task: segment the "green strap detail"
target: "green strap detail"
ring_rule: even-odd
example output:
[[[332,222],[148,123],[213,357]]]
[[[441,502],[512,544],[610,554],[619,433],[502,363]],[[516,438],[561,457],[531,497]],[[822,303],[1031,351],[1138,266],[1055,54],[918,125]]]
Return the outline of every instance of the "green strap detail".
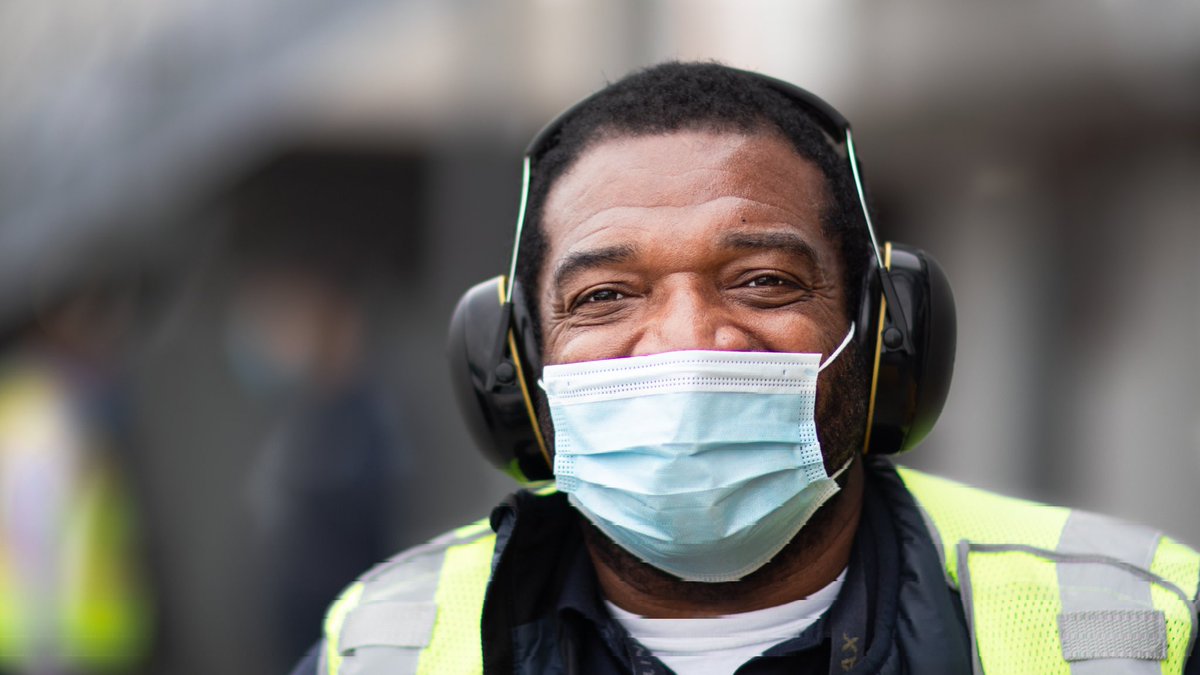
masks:
[[[545,482],[533,484],[526,489],[531,491],[536,495],[540,497],[550,496],[558,492],[556,483],[552,481],[547,481]]]
[[[435,596],[438,611],[431,643],[422,651],[418,663],[417,675],[460,674],[481,674],[483,670],[481,634],[480,626],[483,602],[490,574],[495,535],[488,535],[464,544],[452,546],[446,552]]]

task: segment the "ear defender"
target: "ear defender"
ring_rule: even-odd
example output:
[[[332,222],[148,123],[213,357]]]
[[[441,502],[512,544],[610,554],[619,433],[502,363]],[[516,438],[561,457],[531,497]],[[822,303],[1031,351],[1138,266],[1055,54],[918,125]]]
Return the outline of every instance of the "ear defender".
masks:
[[[863,333],[865,351],[872,364],[869,386],[868,423],[862,452],[873,454],[895,454],[911,449],[931,431],[945,404],[953,372],[956,342],[956,313],[952,292],[947,278],[937,261],[919,248],[889,242],[884,245],[881,267],[873,267],[867,278],[859,318],[860,324],[873,328]]]
[[[448,346],[452,388],[470,433],[477,445],[492,463],[523,484],[552,478],[552,460],[538,422],[532,391],[541,369],[536,346],[531,340],[535,330],[527,313],[513,306],[524,308],[524,302],[507,302],[504,295],[505,276],[498,276],[475,285],[462,296],[451,318]]]
[[[894,454],[911,449],[931,431],[946,402],[953,370],[956,339],[956,312],[949,281],[935,259],[919,249],[889,242],[880,248],[871,220],[849,124],[837,111],[816,96],[792,84],[754,73],[738,71],[771,87],[808,112],[848,161],[858,194],[865,229],[875,260],[866,276],[858,318],[860,350],[871,360],[867,427],[863,453]],[[452,316],[448,347],[452,387],[472,437],[491,462],[524,484],[553,478],[552,454],[537,418],[537,383],[542,363],[534,326],[520,285],[510,281],[515,275],[533,161],[574,113],[588,104],[591,96],[569,108],[534,137],[526,151],[520,209],[508,281],[503,275],[475,285],[462,296]]]

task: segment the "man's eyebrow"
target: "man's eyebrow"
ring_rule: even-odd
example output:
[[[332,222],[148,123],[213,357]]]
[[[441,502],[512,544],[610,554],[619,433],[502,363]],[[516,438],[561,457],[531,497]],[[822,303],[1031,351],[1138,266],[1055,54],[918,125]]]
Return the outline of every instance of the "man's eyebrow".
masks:
[[[722,236],[720,242],[723,247],[741,249],[764,249],[775,250],[782,249],[791,255],[807,259],[814,265],[820,266],[820,257],[816,250],[800,235],[792,232],[776,232],[730,232]]]
[[[560,287],[572,277],[586,270],[608,264],[622,263],[632,258],[636,253],[636,248],[628,243],[606,247],[572,252],[567,254],[554,269],[553,280],[555,287]]]

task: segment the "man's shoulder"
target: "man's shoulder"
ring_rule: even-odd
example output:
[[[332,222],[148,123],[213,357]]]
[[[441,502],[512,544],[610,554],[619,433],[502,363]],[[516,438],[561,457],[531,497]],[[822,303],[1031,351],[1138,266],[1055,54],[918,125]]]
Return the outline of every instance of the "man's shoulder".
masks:
[[[455,672],[468,670],[479,656],[457,644],[463,635],[477,631],[483,603],[497,554],[513,548],[512,541],[519,530],[548,531],[546,526],[562,520],[565,501],[552,487],[514,492],[492,511],[491,516],[445,533],[421,545],[406,549],[367,571],[345,589],[327,611],[322,638],[317,659],[320,673],[337,673],[344,657],[364,663],[379,658],[397,673],[405,670],[395,664],[414,663],[420,653],[433,654],[437,662],[453,664],[463,659],[462,668],[448,668]]]
[[[1195,634],[1196,599],[1200,584],[1200,553],[1155,529],[1091,512],[1009,497],[908,468],[877,466],[885,490],[908,492],[921,514],[941,557],[947,582],[960,594],[979,654],[989,672],[1001,663],[1014,672],[1044,672],[1047,663],[1133,658],[1163,661],[1165,672],[1181,672],[1191,648],[1191,636]]]
[[[476,593],[456,593],[448,601],[482,604],[482,592],[489,574],[496,536],[486,518],[439,535],[425,543],[404,550],[368,570],[342,591],[327,611],[323,627],[323,639],[313,660],[320,667],[314,672],[337,673],[343,658],[362,648],[395,650],[402,659],[406,652],[415,659],[417,652],[429,646],[433,636],[438,605],[447,601],[438,588],[448,585],[460,590],[467,585],[478,586]],[[307,664],[302,664],[303,669],[295,672],[309,672]],[[445,584],[447,577],[451,578],[452,584]]]
[[[477,552],[469,558],[476,565],[489,563],[496,536],[486,518],[446,532],[426,542],[403,550],[366,571],[340,593],[337,601],[330,607],[329,615],[336,614],[339,605],[359,605],[403,597],[414,598],[426,595],[436,587],[448,556],[460,557],[459,548],[468,547]]]
[[[1190,548],[1152,527],[1093,512],[1008,496],[914,469],[895,464],[894,472],[904,490],[912,496],[943,554],[952,558],[955,548],[966,542],[974,546],[1011,546],[1062,551],[1086,551],[1093,554],[1110,554],[1123,560],[1134,554],[1129,549],[1151,550],[1168,558],[1179,552],[1195,553]],[[1133,560],[1143,567],[1151,567],[1153,559]]]
[[[1083,527],[1100,532],[1124,531],[1152,538],[1164,536],[1162,532],[1151,527],[1098,513],[1009,496],[900,465],[894,465],[894,471],[903,487],[912,497],[943,541],[953,543],[966,539],[979,544],[995,544],[1020,542],[1032,547],[1053,549],[1061,545],[1063,535],[1069,530]]]
[[[443,533],[424,543],[402,550],[386,560],[376,565],[359,577],[359,582],[371,582],[401,574],[416,574],[429,568],[430,563],[441,561],[449,550],[462,545],[478,542],[482,539],[493,541],[495,536],[486,517]]]
[[[336,614],[339,605],[361,605],[402,597],[412,598],[427,595],[450,573],[458,575],[455,580],[479,582],[490,574],[493,552],[504,548],[515,528],[519,511],[522,519],[544,521],[547,516],[541,503],[552,501],[544,498],[558,494],[551,485],[532,490],[519,490],[510,495],[495,508],[490,516],[444,533],[422,544],[403,550],[368,570],[343,590],[330,610],[330,615]],[[532,526],[544,525],[544,522],[534,522]]]
[[[991,543],[1020,540],[1031,545],[1053,547],[1071,509],[1008,496],[896,464],[895,471],[903,485],[944,540],[956,542],[962,539]]]

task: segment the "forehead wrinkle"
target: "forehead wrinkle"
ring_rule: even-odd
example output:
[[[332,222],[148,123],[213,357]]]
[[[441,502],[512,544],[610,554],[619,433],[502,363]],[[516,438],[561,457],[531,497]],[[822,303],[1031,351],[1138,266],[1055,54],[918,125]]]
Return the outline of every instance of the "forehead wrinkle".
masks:
[[[561,179],[552,191],[547,203],[549,212],[561,211],[560,203],[569,210],[578,210],[582,204],[596,204],[596,210],[585,215],[575,213],[575,218],[582,223],[604,212],[623,208],[666,207],[690,207],[715,200],[707,196],[724,183],[722,178],[726,176],[738,176],[736,171],[723,167],[694,167],[668,174],[641,166],[635,166],[621,170],[627,176],[648,175],[654,179],[644,182],[641,192],[632,193],[628,188],[601,181],[583,183],[566,192],[558,188],[570,182]],[[696,175],[705,176],[706,180],[694,180]],[[749,192],[750,188],[744,187],[740,192]]]
[[[691,212],[707,218],[726,219],[733,223],[749,219],[753,221],[775,221],[785,224],[803,224],[815,217],[820,219],[822,203],[816,199],[796,205],[778,204],[759,200],[754,194],[723,194],[702,199],[693,198],[685,203],[665,204],[660,201],[649,205],[609,204],[600,206],[592,212],[585,215],[573,214],[577,220],[570,227],[582,241],[596,231],[616,225],[646,229],[653,220],[671,220],[674,214]],[[804,213],[789,206],[802,206],[810,208],[812,213]],[[577,235],[581,231],[588,233],[581,236]]]
[[[552,185],[545,201],[545,213],[553,212],[580,223],[613,206],[639,206],[644,203],[665,206],[686,206],[703,203],[696,198],[710,192],[732,189],[746,196],[767,185],[775,185],[779,193],[788,193],[806,206],[820,210],[828,200],[827,180],[815,163],[797,153],[785,139],[773,133],[736,133],[697,130],[676,132],[659,136],[618,136],[589,147]],[[630,146],[655,141],[663,143],[679,143],[693,151],[701,149],[705,153],[698,164],[681,168],[676,164],[661,162],[658,154],[645,155],[631,162]],[[608,181],[571,181],[580,174],[596,172],[628,176],[647,175],[649,179],[641,182],[645,191],[631,193],[627,187],[615,185]],[[800,163],[800,174],[815,172],[820,178],[816,186],[807,185],[797,174],[793,161]],[[728,148],[713,140],[738,136],[743,142]],[[760,140],[774,140],[782,143],[773,148],[750,147]],[[578,213],[585,204],[602,206],[592,213]],[[568,183],[573,185],[567,192],[563,189]],[[785,162],[774,161],[785,157]]]
[[[818,206],[828,199],[828,187],[826,178],[815,164],[796,155],[790,158],[801,162],[801,167],[783,166],[760,154],[746,154],[723,161],[682,168],[623,163],[611,158],[588,157],[557,181],[546,200],[548,205],[570,205],[592,202],[617,204],[627,200],[646,201],[658,204],[681,206],[696,204],[698,196],[721,192],[731,196],[748,196],[769,187],[798,201]],[[631,193],[627,186],[605,181],[573,181],[589,159],[600,164],[588,167],[595,171],[629,177],[647,176],[646,180],[640,182],[642,191]],[[813,185],[802,179],[804,173],[812,172],[818,179]],[[623,202],[632,207],[640,204]]]

